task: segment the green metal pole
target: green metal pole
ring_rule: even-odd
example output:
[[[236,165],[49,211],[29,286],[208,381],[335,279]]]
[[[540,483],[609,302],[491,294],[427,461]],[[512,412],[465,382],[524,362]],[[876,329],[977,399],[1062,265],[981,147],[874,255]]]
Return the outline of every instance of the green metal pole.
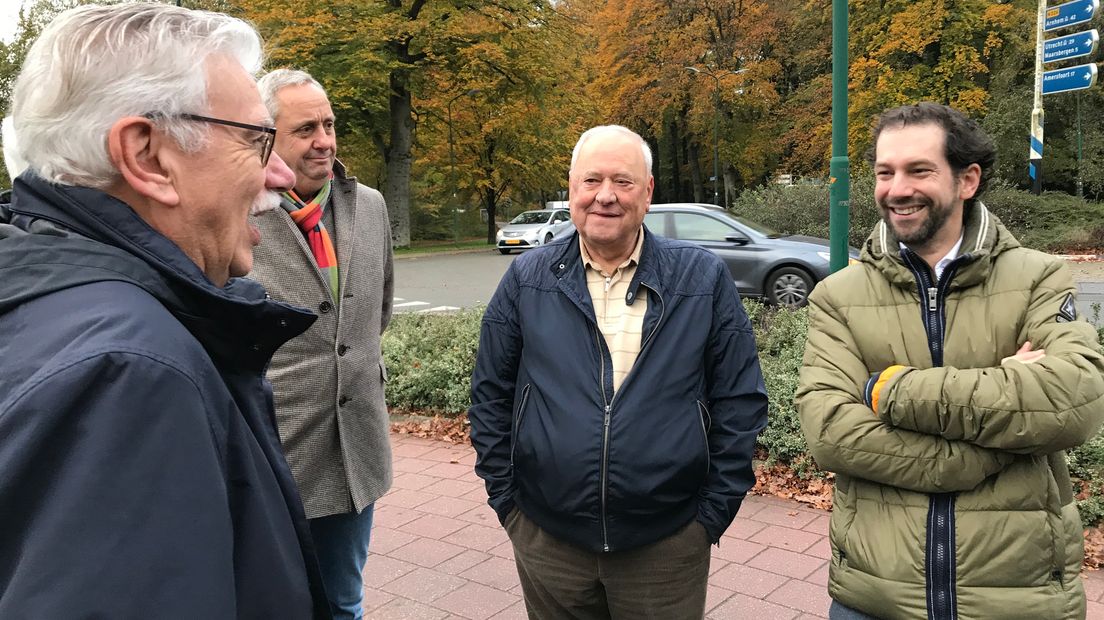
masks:
[[[848,0],[833,0],[833,48],[832,115],[832,156],[830,163],[830,269],[834,272],[846,267],[848,262],[849,190],[848,124]]]

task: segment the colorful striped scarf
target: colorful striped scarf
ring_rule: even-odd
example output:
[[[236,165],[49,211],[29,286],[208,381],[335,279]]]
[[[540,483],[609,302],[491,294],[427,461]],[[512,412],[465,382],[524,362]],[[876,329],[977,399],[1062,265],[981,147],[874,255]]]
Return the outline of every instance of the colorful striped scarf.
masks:
[[[331,191],[332,173],[330,177],[310,202],[304,203],[293,190],[282,194],[281,204],[306,237],[309,247],[319,269],[329,282],[332,296],[335,302],[339,301],[338,293],[339,289],[338,266],[335,249],[329,234],[322,223],[322,215]]]

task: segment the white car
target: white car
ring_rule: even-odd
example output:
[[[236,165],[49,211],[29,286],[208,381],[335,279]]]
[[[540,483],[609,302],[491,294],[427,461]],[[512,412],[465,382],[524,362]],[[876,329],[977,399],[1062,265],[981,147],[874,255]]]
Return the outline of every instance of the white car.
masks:
[[[512,249],[525,249],[539,246],[548,243],[561,230],[570,223],[570,215],[568,209],[548,209],[527,211],[521,213],[498,231],[496,238],[496,244],[499,251],[503,254],[509,254]]]

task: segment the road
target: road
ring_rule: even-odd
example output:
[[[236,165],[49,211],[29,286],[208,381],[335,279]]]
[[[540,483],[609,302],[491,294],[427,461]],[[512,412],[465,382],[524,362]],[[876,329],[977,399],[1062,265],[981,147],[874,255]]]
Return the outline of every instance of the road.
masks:
[[[518,254],[502,255],[492,246],[485,251],[470,253],[444,254],[431,254],[395,260],[395,312],[436,312],[453,310],[488,303],[508,265],[516,258]]]
[[[395,312],[438,312],[470,307],[488,303],[506,269],[519,254],[501,255],[492,247],[485,251],[455,254],[430,254],[414,257],[396,259],[395,264]],[[1088,279],[1100,279],[1099,268],[1087,269],[1085,265],[1075,265],[1074,272],[1080,291],[1078,299],[1079,314],[1092,320],[1091,306],[1095,303],[1104,307],[1104,281],[1093,281]],[[1099,321],[1104,322],[1104,308]]]

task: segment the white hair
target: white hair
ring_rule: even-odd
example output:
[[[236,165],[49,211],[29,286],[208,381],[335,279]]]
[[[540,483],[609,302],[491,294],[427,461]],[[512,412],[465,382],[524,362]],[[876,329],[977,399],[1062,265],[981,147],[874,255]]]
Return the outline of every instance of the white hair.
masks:
[[[27,163],[19,154],[17,150],[17,141],[12,117],[8,116],[3,119],[0,133],[3,146],[3,152],[4,162],[8,173],[9,179],[14,180],[27,167]]]
[[[623,126],[617,125],[603,125],[590,128],[582,134],[574,147],[571,158],[570,171],[573,172],[579,155],[584,144],[593,137],[614,134],[618,134],[635,138],[641,146],[644,162],[648,175],[652,174],[653,159],[650,147],[644,139],[637,133]]]
[[[179,114],[207,112],[207,58],[218,55],[235,60],[252,76],[261,68],[263,59],[260,37],[250,24],[220,13],[191,10],[164,4],[138,3],[105,6],[85,5],[61,13],[44,30],[31,47],[13,89],[12,114],[20,145],[18,153],[40,177],[55,183],[106,188],[120,177],[108,156],[106,138],[115,121],[126,116],[149,116],[186,151],[194,152],[206,144],[209,129],[203,124],[178,118]]]
[[[319,89],[326,96],[325,88],[306,71],[286,68],[280,68],[266,74],[257,81],[262,100],[268,112],[274,119],[278,117],[279,108],[277,98],[278,92],[284,88],[289,87],[309,84]]]

